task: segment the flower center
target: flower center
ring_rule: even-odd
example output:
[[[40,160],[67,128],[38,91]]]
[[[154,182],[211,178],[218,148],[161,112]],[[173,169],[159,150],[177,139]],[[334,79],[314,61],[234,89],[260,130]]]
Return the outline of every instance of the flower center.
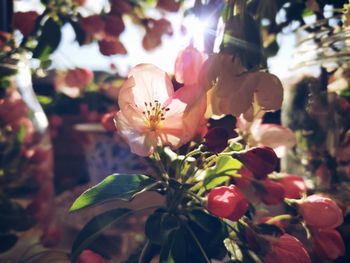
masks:
[[[150,103],[144,102],[145,108],[146,109],[142,112],[145,118],[146,125],[149,127],[151,131],[155,131],[162,121],[165,120],[165,112],[170,110],[168,109],[170,108],[162,107],[159,101],[158,100],[154,100],[154,102],[148,102]]]

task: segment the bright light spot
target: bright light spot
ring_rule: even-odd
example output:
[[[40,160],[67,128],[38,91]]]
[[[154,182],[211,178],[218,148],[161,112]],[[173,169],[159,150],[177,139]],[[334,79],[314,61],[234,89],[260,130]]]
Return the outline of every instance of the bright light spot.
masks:
[[[204,42],[205,34],[206,34],[208,30],[209,20],[201,20],[195,16],[194,15],[190,15],[184,19],[183,24],[183,25],[187,31],[188,36],[189,36],[193,43],[194,47],[195,47],[200,51],[204,51]]]

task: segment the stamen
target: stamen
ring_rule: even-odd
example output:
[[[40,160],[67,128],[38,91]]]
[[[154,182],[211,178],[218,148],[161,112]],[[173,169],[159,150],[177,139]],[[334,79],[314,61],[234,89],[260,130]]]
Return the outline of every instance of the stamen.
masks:
[[[170,110],[170,109],[166,107],[162,107],[161,103],[157,100],[154,100],[152,104],[152,102],[144,102],[145,107],[145,111],[141,112],[145,117],[145,121],[150,130],[154,131],[158,128],[159,128],[160,123],[165,120],[165,112]]]

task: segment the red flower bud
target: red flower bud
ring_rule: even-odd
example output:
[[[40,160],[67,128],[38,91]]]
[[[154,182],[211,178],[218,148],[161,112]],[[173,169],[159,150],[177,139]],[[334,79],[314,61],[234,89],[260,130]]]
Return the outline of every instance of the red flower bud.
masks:
[[[113,37],[117,37],[124,31],[125,27],[123,20],[119,16],[115,16],[109,15],[104,17],[105,27],[105,33],[109,36]]]
[[[115,15],[121,15],[125,13],[131,13],[132,11],[132,7],[128,1],[129,0],[111,0],[111,9],[110,14]]]
[[[303,194],[306,194],[307,190],[305,182],[303,178],[299,176],[290,174],[278,180],[278,184],[279,183],[283,186],[285,193],[285,197],[288,198],[293,199],[297,199],[301,198]]]
[[[14,28],[19,30],[24,36],[28,36],[29,34],[33,32],[35,23],[36,20],[39,15],[37,12],[33,11],[28,11],[30,12],[18,12],[14,13],[12,19],[12,23]]]
[[[345,251],[345,246],[342,238],[338,231],[337,231],[333,229],[317,229],[313,230],[313,237],[314,237],[313,241],[314,249],[315,253],[322,257],[323,258],[325,258],[333,260],[339,257],[340,256],[344,255]]]
[[[101,121],[102,126],[104,127],[106,131],[115,131],[116,129],[116,127],[114,123],[114,118],[116,115],[115,111],[110,113],[107,113],[102,116]]]
[[[90,250],[84,250],[80,255],[77,261],[77,263],[106,263],[107,261],[102,257],[98,254]]]
[[[329,198],[318,195],[311,195],[306,198],[299,206],[299,211],[306,223],[311,226],[321,228],[333,228],[337,227],[343,223],[343,215],[342,211],[338,206],[335,201],[334,201]]]
[[[268,180],[264,180],[266,181],[261,181],[261,185],[264,187],[264,191],[260,191],[259,194],[262,201],[264,203],[268,205],[276,205],[282,202],[284,199],[285,194],[283,186],[279,183]]]
[[[253,174],[257,179],[266,179],[267,175],[275,170],[278,163],[278,158],[272,148],[266,147],[257,147],[251,149],[244,153],[236,156],[235,157],[243,163]]]
[[[74,0],[72,1],[78,5],[78,6],[82,6],[85,5],[86,1],[87,0]]]
[[[236,186],[232,185],[228,187],[224,186],[218,187],[211,190],[208,195],[208,210],[213,214],[219,217],[226,218],[231,220],[236,221],[242,217],[246,212],[248,208],[248,202],[244,195],[242,194]]]
[[[105,35],[105,23],[101,16],[97,15],[93,15],[91,16],[85,17],[80,20],[80,25],[82,29],[83,29],[88,36],[93,38],[99,40],[103,39]]]
[[[93,72],[87,69],[81,68],[75,68],[77,69],[70,70],[66,73],[65,78],[65,83],[70,87],[77,87],[81,88],[84,87],[90,83],[93,79]]]
[[[44,230],[44,231],[41,237],[41,243],[46,247],[53,247],[57,245],[58,245],[59,242],[61,238],[61,230],[56,227],[52,226],[51,226]]]
[[[117,39],[112,39],[106,40],[107,39],[98,42],[100,53],[106,56],[108,56],[118,54],[126,54],[127,52],[127,51],[122,43]]]
[[[163,9],[170,12],[177,12],[179,10],[180,6],[180,1],[172,0],[158,0],[157,4],[157,8]]]
[[[297,238],[288,234],[284,234],[281,236],[271,244],[271,250],[265,257],[263,262],[266,263],[311,263],[310,257],[303,245]]]
[[[242,189],[247,188],[251,183],[253,175],[250,170],[243,166],[242,167],[239,171],[240,176],[241,175],[240,179],[239,177],[235,177],[234,179],[236,183],[236,186]]]
[[[204,135],[205,140],[205,144],[208,148],[211,151],[216,152],[220,152],[226,148],[229,137],[228,133],[224,128],[216,127],[215,128],[209,129],[205,136]]]

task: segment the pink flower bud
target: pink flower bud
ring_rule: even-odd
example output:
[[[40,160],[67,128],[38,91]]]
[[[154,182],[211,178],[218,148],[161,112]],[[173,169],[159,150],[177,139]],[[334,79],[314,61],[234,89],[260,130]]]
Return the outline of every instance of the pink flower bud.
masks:
[[[310,257],[303,245],[297,238],[288,234],[283,234],[281,237],[271,243],[271,250],[265,257],[263,261],[265,263],[311,263]]]
[[[278,180],[278,184],[279,183],[283,186],[286,198],[294,199],[298,199],[302,197],[303,194],[306,194],[307,190],[305,182],[303,178],[299,176],[290,174]]]
[[[110,113],[107,113],[102,116],[101,121],[102,126],[104,127],[106,131],[115,131],[116,129],[116,127],[114,123],[114,119],[116,115],[115,111]]]
[[[14,13],[12,19],[13,27],[17,29],[25,36],[27,36],[31,34],[34,29],[35,22],[37,18],[40,15],[36,12],[34,11],[30,11],[28,12],[18,12]]]
[[[342,238],[338,231],[337,231],[333,229],[315,229],[313,232],[314,239],[313,241],[314,249],[315,253],[322,257],[323,258],[325,258],[333,260],[339,257],[340,256],[344,255],[345,251],[345,246]]]
[[[276,205],[282,202],[284,199],[285,194],[283,186],[279,183],[268,180],[261,181],[261,183],[262,187],[263,185],[264,191],[259,192],[260,197],[263,203],[267,204],[268,205]]]
[[[106,263],[107,261],[102,257],[98,254],[90,250],[84,250],[80,255],[77,261],[77,263]]]
[[[267,175],[275,170],[278,163],[278,158],[275,153],[271,148],[267,147],[258,147],[250,149],[246,152],[235,157],[243,163],[253,174],[257,179],[266,179]]]
[[[231,220],[236,221],[242,217],[246,212],[248,208],[248,202],[244,195],[242,194],[236,186],[232,185],[228,187],[224,186],[218,187],[211,190],[208,195],[208,210],[213,214],[219,217],[226,218]]]
[[[216,128],[209,129],[204,138],[205,138],[205,144],[208,148],[211,151],[216,152],[220,152],[226,148],[227,146],[227,142],[229,138],[228,132],[223,128],[218,127],[214,127]]]
[[[343,223],[343,215],[342,211],[338,206],[335,201],[334,201],[329,198],[323,196],[317,195],[311,195],[306,198],[299,206],[299,211],[306,223],[311,226],[321,228],[333,228],[337,227]]]

